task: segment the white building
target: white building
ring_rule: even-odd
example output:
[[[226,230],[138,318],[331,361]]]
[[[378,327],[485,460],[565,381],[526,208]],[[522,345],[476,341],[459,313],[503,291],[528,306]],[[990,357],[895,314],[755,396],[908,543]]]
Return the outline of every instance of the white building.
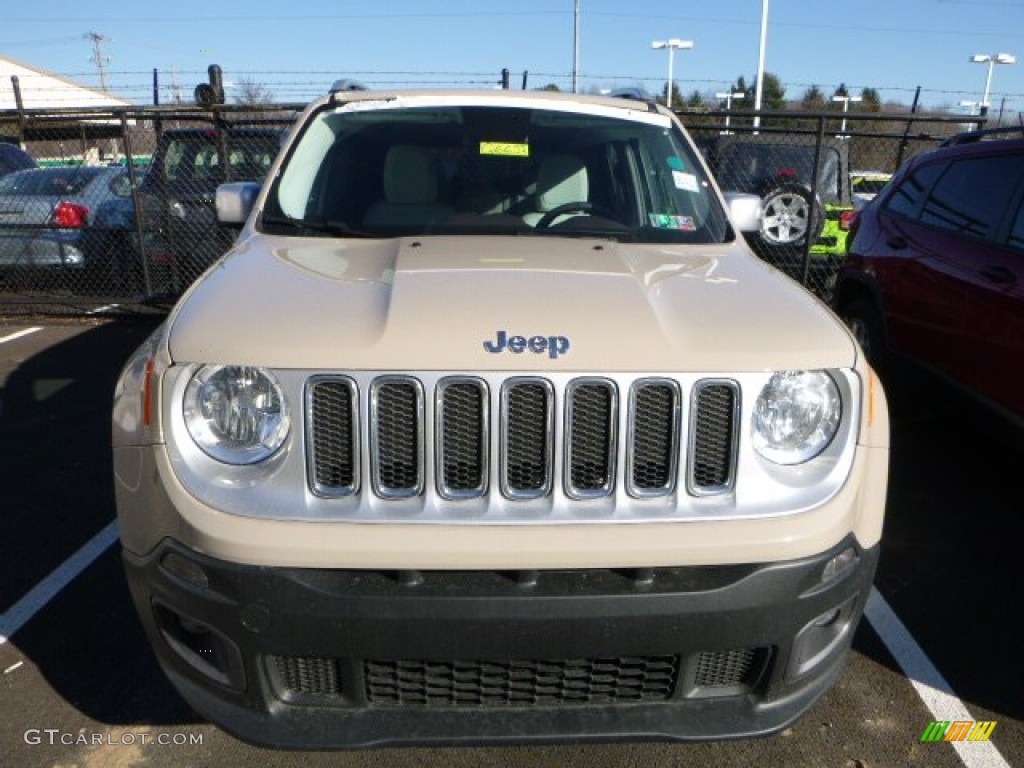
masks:
[[[22,106],[26,109],[38,109],[130,106],[130,102],[115,97],[100,90],[87,87],[67,78],[57,75],[5,56],[0,56],[0,111],[16,109],[17,105],[12,77],[17,77]]]

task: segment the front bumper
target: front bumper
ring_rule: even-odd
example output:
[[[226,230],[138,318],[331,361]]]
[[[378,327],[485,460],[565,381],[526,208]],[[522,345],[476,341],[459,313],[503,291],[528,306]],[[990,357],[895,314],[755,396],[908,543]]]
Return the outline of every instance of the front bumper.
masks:
[[[201,713],[245,741],[286,748],[362,747],[387,743],[474,743],[647,739],[705,740],[761,735],[780,730],[804,713],[839,677],[873,579],[879,547],[863,550],[852,537],[818,556],[780,563],[624,570],[422,572],[287,568],[240,565],[205,557],[168,538],[149,555],[123,554],[135,605],[164,670],[185,699]]]

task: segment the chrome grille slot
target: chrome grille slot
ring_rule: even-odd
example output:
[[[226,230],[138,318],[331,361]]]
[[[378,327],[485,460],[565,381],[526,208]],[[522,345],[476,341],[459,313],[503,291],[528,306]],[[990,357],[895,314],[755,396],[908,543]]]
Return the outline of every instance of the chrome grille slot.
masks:
[[[551,383],[542,379],[525,378],[508,380],[502,390],[502,462],[501,473],[503,494],[512,499],[540,498],[551,491],[554,435],[553,430],[554,395]]]
[[[383,377],[374,381],[370,389],[371,451],[372,478],[374,491],[380,496],[387,498],[400,498],[418,495],[423,490],[424,460],[424,407],[422,385],[415,379],[403,377]]]
[[[489,426],[488,391],[485,383],[477,379],[463,378],[448,378],[438,384],[436,396],[436,432],[438,492],[445,498],[453,499],[481,497],[487,491]]]
[[[631,393],[630,430],[628,449],[628,466],[627,489],[632,495],[640,497],[666,495],[674,491],[678,463],[681,395],[677,384],[671,380],[641,380],[635,384]]]
[[[307,412],[310,425],[307,451],[312,489],[318,496],[343,496],[355,493],[358,488],[358,441],[357,392],[354,382],[346,378],[317,377],[312,380],[307,390]]]
[[[715,381],[700,381],[695,388],[692,399],[691,449],[689,462],[688,481],[690,491],[697,495],[707,495],[729,491],[733,485],[736,454],[739,400],[738,386],[733,382]]]
[[[589,498],[609,495],[613,487],[615,474],[617,397],[614,384],[604,380],[582,379],[569,383],[565,397],[566,465],[565,474],[567,495],[574,498]]]

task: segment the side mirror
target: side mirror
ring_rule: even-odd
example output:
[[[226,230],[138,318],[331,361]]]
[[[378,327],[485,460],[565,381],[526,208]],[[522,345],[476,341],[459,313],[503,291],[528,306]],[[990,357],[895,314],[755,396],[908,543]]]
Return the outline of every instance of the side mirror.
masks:
[[[261,184],[257,182],[232,182],[219,185],[216,190],[215,203],[218,222],[222,224],[233,225],[241,225],[246,221],[261,190]]]
[[[757,195],[732,191],[727,191],[724,195],[733,223],[740,232],[757,232],[761,229],[763,214],[762,199]]]

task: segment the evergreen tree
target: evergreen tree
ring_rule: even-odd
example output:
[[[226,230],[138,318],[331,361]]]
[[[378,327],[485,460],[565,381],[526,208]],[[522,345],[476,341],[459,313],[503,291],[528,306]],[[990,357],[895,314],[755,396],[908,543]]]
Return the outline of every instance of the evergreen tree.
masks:
[[[861,107],[863,111],[876,113],[882,111],[882,104],[879,92],[873,88],[867,87],[861,90],[861,98],[862,100]]]
[[[817,85],[813,85],[806,89],[801,99],[800,105],[801,110],[809,112],[821,112],[827,107],[824,93]]]

